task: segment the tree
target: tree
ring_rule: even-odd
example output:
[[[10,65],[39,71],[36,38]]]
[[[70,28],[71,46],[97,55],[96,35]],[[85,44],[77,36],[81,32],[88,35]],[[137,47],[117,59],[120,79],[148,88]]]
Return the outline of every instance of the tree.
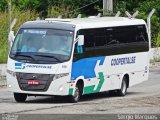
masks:
[[[1,0],[0,3],[0,11],[5,11],[7,8],[7,0]]]
[[[130,12],[130,13],[134,13],[137,9],[139,11],[139,15],[136,17],[146,20],[148,15],[150,11],[154,8],[156,9],[156,13],[152,16],[152,21],[151,19],[152,25],[152,46],[160,46],[160,38],[159,40],[160,32],[160,0],[140,0],[142,1],[136,0],[119,0],[117,4],[116,11],[120,10],[123,14],[123,16],[125,16],[125,12],[126,10]]]

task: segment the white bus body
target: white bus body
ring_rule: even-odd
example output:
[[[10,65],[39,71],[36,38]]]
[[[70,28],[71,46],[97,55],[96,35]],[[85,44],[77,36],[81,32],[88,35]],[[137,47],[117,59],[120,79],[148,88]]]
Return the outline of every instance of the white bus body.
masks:
[[[25,101],[28,95],[43,95],[66,96],[70,96],[72,102],[77,102],[81,95],[113,90],[123,97],[126,94],[127,88],[142,82],[148,80],[149,68],[149,58],[150,42],[148,38],[148,33],[145,21],[138,19],[132,19],[120,17],[102,17],[100,18],[83,18],[67,20],[53,19],[48,19],[41,21],[30,21],[23,24],[17,34],[8,58],[7,73],[7,82],[9,90],[12,91],[17,102],[21,102]],[[61,48],[58,42],[64,39],[69,43],[70,43],[69,52],[63,52],[57,49]],[[29,46],[33,45],[35,49],[27,51],[27,46],[25,49],[24,44]],[[41,49],[42,46],[47,43],[48,48],[52,48],[52,51],[48,52],[45,47]],[[31,44],[26,42],[31,41]],[[57,47],[56,51],[53,50]],[[60,44],[64,45],[65,43]]]

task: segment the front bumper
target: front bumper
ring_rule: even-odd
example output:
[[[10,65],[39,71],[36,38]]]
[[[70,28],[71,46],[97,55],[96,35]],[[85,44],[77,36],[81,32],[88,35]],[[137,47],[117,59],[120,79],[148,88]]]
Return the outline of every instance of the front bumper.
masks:
[[[48,80],[48,82],[44,81],[42,82],[46,85],[44,86],[40,85],[40,86],[33,85],[29,86],[26,84],[26,81],[20,81],[20,78],[19,78],[15,76],[13,76],[7,73],[7,84],[9,91],[17,93],[35,94],[38,95],[51,95],[64,96],[69,95],[70,82],[69,84],[68,80],[69,82],[69,76],[67,76],[54,80],[52,80],[52,76],[48,76],[50,77]],[[43,79],[42,76],[38,76],[42,78],[40,79]],[[19,77],[21,77],[20,75]],[[30,79],[29,77],[28,79]]]

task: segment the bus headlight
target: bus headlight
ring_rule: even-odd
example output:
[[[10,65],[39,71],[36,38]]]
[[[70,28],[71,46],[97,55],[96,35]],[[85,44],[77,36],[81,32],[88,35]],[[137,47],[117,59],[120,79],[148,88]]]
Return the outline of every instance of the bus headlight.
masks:
[[[55,80],[69,75],[69,73],[64,73],[62,74],[55,74],[53,78],[53,80]]]
[[[6,72],[14,77],[16,77],[16,73],[10,70],[6,70],[8,71]]]

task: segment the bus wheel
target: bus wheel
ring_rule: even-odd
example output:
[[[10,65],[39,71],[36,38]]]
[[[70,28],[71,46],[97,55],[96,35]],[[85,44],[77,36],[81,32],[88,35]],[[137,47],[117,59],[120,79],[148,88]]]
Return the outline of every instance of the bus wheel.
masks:
[[[17,103],[18,102],[25,102],[27,98],[27,94],[18,93],[14,93],[14,97]]]
[[[71,96],[71,102],[74,103],[78,102],[80,99],[81,94],[80,93],[80,86],[77,85],[75,88],[74,94]]]
[[[125,96],[127,92],[127,78],[125,76],[122,81],[121,87],[118,91],[118,95],[121,96]]]

